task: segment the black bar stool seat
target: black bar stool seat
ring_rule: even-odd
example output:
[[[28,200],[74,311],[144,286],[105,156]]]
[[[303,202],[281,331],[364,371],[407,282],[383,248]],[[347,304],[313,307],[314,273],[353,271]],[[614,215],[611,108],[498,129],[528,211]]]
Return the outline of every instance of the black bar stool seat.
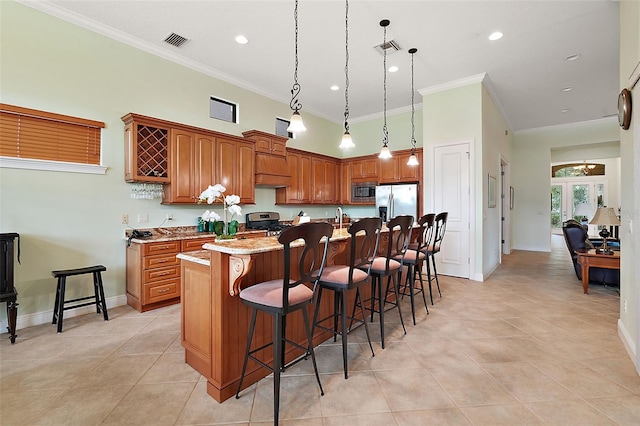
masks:
[[[52,324],[57,324],[57,332],[62,333],[63,317],[63,312],[66,310],[95,304],[97,313],[103,312],[104,321],[108,321],[108,316],[102,281],[101,272],[106,271],[106,267],[102,265],[97,265],[88,267],[73,269],[52,271],[52,276],[57,279],[57,285]],[[69,300],[65,300],[66,278],[70,276],[82,275],[85,274],[93,274],[94,295]],[[92,299],[89,303],[84,301]],[[68,304],[72,304],[69,306],[64,306]]]

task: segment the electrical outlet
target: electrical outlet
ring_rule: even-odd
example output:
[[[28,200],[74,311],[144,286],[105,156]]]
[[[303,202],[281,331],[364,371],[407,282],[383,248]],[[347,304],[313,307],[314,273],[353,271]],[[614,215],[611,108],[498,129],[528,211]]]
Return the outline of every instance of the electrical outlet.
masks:
[[[627,313],[627,300],[625,300],[627,299],[623,300],[623,312],[626,313]]]
[[[173,218],[173,214],[171,213],[167,213],[166,215],[166,219],[167,221],[171,221],[175,218]]]
[[[122,224],[128,224],[129,220],[128,214],[122,214],[121,221]]]
[[[140,214],[140,212],[137,216],[137,222],[140,223],[148,223],[149,219],[149,218],[148,214]]]

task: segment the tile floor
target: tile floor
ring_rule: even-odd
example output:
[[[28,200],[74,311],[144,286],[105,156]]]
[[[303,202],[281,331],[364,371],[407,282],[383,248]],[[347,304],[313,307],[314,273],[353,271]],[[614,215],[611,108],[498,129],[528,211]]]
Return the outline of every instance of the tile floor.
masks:
[[[386,315],[387,343],[383,351],[379,344],[378,323],[373,326],[376,356],[372,358],[361,327],[353,332],[349,349],[350,379],[344,380],[339,346],[327,342],[316,349],[325,395],[320,397],[309,361],[300,363],[288,371],[282,382],[281,423],[287,425],[537,425],[640,425],[640,379],[617,334],[619,295],[612,289],[592,285],[589,295],[583,295],[561,237],[553,237],[553,253],[517,252],[503,258],[503,263],[485,283],[441,277],[442,298],[437,298],[428,315],[419,307],[417,326],[408,325],[404,336],[394,313]],[[180,305],[141,314],[126,306],[111,309],[108,323],[91,314],[65,320],[63,334],[56,334],[54,326],[48,324],[19,330],[16,345],[10,345],[5,333],[0,344],[0,425],[62,425],[133,424],[137,425],[272,424],[272,381],[269,376],[240,394],[240,400],[230,399],[220,405],[206,394],[206,382],[184,362],[180,340]],[[405,315],[409,317],[409,306],[404,304]]]

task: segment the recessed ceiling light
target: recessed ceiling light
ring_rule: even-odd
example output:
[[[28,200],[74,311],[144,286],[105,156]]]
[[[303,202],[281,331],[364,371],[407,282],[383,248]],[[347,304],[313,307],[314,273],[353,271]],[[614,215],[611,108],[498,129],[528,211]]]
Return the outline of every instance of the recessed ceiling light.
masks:
[[[573,90],[573,87],[569,86],[562,89],[563,92],[568,92]]]
[[[581,55],[579,54],[573,54],[568,56],[564,59],[567,61],[574,61],[580,58]]]
[[[248,42],[248,38],[243,35],[239,35],[235,37],[235,41],[239,44],[247,44]]]
[[[335,85],[333,85],[329,88],[333,91],[335,91],[339,90],[339,86]]]
[[[501,39],[503,37],[503,33],[498,31],[496,31],[489,35],[489,40],[494,41]]]
[[[561,113],[566,113],[570,110],[566,108],[564,109],[563,110],[562,108]]]
[[[389,67],[388,71],[392,73],[396,72],[400,69],[396,66],[392,66],[390,67]]]

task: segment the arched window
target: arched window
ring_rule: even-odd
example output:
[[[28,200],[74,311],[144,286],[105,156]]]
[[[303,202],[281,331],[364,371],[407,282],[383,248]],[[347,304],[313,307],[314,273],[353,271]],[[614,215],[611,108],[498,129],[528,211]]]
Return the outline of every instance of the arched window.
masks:
[[[569,163],[552,166],[551,177],[571,177],[594,176],[601,176],[605,175],[605,165],[603,164],[582,162],[584,163]]]

